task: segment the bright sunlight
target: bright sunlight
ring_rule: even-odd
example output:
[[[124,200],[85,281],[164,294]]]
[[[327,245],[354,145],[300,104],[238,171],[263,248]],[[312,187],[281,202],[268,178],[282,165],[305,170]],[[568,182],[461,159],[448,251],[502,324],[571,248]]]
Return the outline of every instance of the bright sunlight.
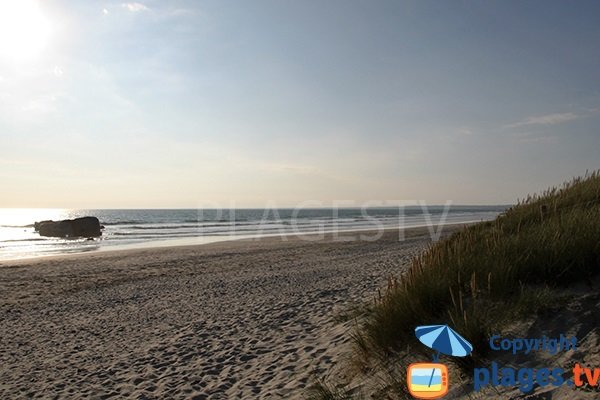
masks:
[[[2,0],[0,3],[0,59],[5,59],[13,61],[21,61],[33,58],[41,54],[47,44],[51,34],[52,29],[51,22],[44,15],[37,0]]]

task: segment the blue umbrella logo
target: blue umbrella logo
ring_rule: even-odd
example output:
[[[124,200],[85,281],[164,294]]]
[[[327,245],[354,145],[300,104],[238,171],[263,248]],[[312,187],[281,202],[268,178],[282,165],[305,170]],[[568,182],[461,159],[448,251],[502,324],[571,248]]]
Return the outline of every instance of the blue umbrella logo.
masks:
[[[448,394],[449,378],[447,367],[443,364],[438,363],[439,357],[441,353],[452,356],[464,357],[470,354],[474,347],[465,339],[447,325],[428,325],[426,326],[420,326],[415,329],[416,337],[424,344],[437,352],[433,358],[433,363],[414,363],[410,365],[407,370],[407,385],[410,393],[413,397],[421,399],[438,399]]]
[[[426,326],[420,326],[415,329],[415,333],[418,339],[425,345],[438,352],[433,359],[434,363],[438,361],[440,353],[452,356],[463,357],[469,355],[473,349],[472,345],[455,331],[447,325],[430,325]]]

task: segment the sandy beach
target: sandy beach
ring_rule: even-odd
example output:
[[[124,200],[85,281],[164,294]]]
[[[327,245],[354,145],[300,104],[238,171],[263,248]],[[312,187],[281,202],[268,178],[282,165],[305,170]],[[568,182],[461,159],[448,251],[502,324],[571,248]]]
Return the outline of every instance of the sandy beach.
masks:
[[[330,236],[318,241],[270,239],[224,242],[201,246],[111,252],[2,263],[0,267],[0,398],[125,398],[148,399],[181,398],[302,398],[307,387],[316,379],[327,379],[332,374],[344,374],[336,366],[351,344],[348,332],[353,322],[341,319],[352,307],[372,297],[391,274],[398,274],[406,263],[430,241],[427,229],[417,228],[405,231],[405,240],[398,241],[398,231],[388,231],[377,241],[341,241]],[[346,233],[349,238],[359,234]]]

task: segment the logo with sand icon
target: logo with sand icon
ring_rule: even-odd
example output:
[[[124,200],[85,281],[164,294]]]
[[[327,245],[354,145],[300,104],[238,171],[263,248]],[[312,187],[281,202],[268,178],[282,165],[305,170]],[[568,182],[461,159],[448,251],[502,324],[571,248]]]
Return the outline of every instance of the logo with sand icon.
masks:
[[[459,357],[463,357],[468,355],[472,352],[473,346],[465,339],[447,325],[429,325],[427,326],[420,326],[415,329],[415,333],[417,337],[423,344],[436,351],[432,363],[414,363],[409,366],[407,372],[407,385],[410,393],[413,397],[421,399],[435,399],[443,397],[448,393],[449,379],[447,366],[438,362],[440,354]]]

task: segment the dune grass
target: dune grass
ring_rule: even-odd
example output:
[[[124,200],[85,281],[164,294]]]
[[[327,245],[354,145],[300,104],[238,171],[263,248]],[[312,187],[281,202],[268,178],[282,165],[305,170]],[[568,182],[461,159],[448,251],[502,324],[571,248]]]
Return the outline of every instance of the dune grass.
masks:
[[[419,325],[434,324],[449,324],[475,345],[474,358],[485,356],[489,334],[517,318],[538,312],[543,308],[557,306],[553,289],[579,281],[585,281],[600,271],[600,174],[595,172],[567,183],[559,188],[552,188],[540,195],[529,196],[492,221],[471,226],[432,246],[420,256],[414,259],[408,271],[398,281],[392,280],[376,304],[369,308],[354,336],[357,350],[364,360],[375,357],[384,358],[415,343],[414,328]],[[473,364],[473,357],[460,361],[467,364]]]
[[[341,389],[329,386],[325,383],[319,381],[310,387],[305,394],[304,399],[309,400],[359,400],[361,399]]]

